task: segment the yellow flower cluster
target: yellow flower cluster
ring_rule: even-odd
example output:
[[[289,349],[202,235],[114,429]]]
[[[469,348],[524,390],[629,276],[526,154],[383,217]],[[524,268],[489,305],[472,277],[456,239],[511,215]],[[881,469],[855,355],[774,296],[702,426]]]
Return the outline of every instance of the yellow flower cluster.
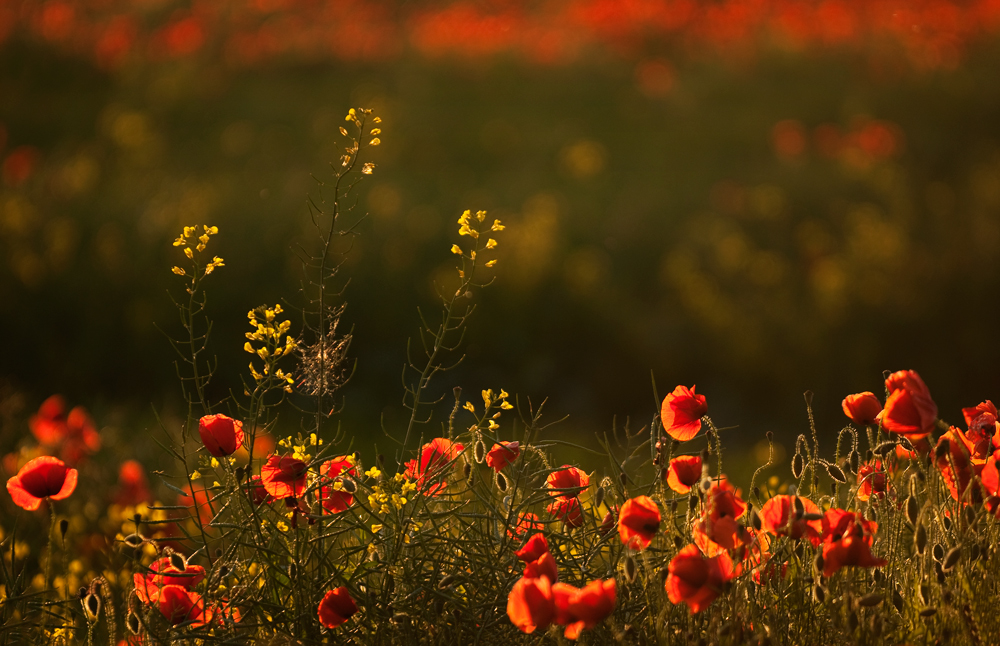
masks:
[[[200,253],[206,249],[211,236],[218,233],[218,226],[201,225],[202,233],[198,233],[199,226],[185,226],[181,234],[172,244],[176,247],[184,247],[183,252],[188,259],[193,260],[196,251]],[[212,260],[204,267],[203,276],[209,275],[218,267],[224,266],[224,259],[215,255]],[[187,276],[186,270],[178,266],[174,266],[171,270],[175,275]]]
[[[293,377],[280,369],[275,369],[275,364],[279,358],[297,349],[297,343],[293,337],[288,334],[291,324],[290,320],[278,321],[276,317],[284,311],[279,304],[270,309],[264,306],[249,311],[247,315],[251,326],[255,328],[253,332],[246,332],[247,341],[244,346],[246,352],[257,355],[264,363],[262,372],[258,372],[251,361],[250,367],[251,373],[256,381],[260,382],[272,375],[277,381],[284,383],[283,387],[286,392],[291,392],[291,387],[294,382]],[[254,343],[263,344],[256,347]]]
[[[402,474],[396,474],[392,480],[397,483],[402,483],[399,492],[394,492],[382,484],[375,485],[368,497],[368,504],[374,512],[382,514],[390,513],[394,508],[398,510],[405,506],[409,500],[408,496],[417,491],[417,484],[411,481]],[[381,471],[374,467],[365,473],[370,477],[380,477]]]
[[[292,457],[307,462],[312,458],[312,454],[308,453],[310,447],[322,446],[323,440],[319,438],[316,433],[310,433],[308,437],[302,437],[301,435],[296,439],[289,436],[278,441],[278,445],[283,448],[292,449],[293,453]],[[336,485],[341,483],[335,483],[334,489],[337,489]]]
[[[467,257],[471,260],[476,260],[479,249],[479,239],[482,231],[478,224],[472,225],[473,218],[479,223],[485,222],[487,211],[479,211],[473,216],[471,210],[465,210],[458,220],[460,236],[468,236],[474,240],[476,248],[470,251]],[[495,219],[489,231],[494,232],[502,231],[505,227],[499,219]],[[498,246],[498,242],[489,236],[483,248],[493,250]],[[459,245],[453,244],[451,248],[452,253],[465,257],[465,253]],[[498,262],[495,258],[484,263],[486,267],[492,267]],[[464,278],[464,271],[460,271],[460,276]]]

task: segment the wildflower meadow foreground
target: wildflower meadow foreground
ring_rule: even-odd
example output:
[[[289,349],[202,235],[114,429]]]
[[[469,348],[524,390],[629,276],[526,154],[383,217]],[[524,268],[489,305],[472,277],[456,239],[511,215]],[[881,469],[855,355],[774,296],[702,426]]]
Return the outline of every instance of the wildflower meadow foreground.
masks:
[[[25,424],[26,440],[3,460],[9,499],[3,502],[0,642],[4,644],[568,644],[1000,644],[998,525],[1000,513],[1000,415],[990,400],[940,414],[924,380],[912,369],[885,373],[885,392],[848,394],[843,401],[845,425],[833,441],[820,443],[806,392],[807,431],[796,440],[788,482],[759,476],[775,459],[760,466],[745,491],[726,480],[722,433],[711,415],[712,394],[676,385],[642,428],[617,428],[600,440],[607,466],[591,473],[560,459],[561,445],[547,437],[544,403],[506,392],[500,384],[452,384],[442,374],[462,360],[462,341],[479,293],[492,282],[505,224],[481,211],[458,216],[454,283],[440,285],[440,313],[419,312],[420,333],[410,341],[401,384],[408,420],[401,428],[381,428],[377,453],[350,450],[353,431],[337,426],[338,390],[351,377],[350,336],[338,329],[346,302],[339,271],[353,234],[349,196],[356,183],[376,170],[367,155],[380,144],[380,120],[368,110],[352,109],[340,130],[348,143],[333,176],[311,202],[315,237],[305,249],[303,292],[284,303],[250,308],[245,340],[210,338],[204,311],[210,283],[226,266],[215,252],[218,228],[201,224],[184,227],[176,239],[179,326],[171,336],[187,409],[185,419],[148,431],[175,465],[154,475],[171,494],[157,501],[150,471],[132,459],[118,466],[117,485],[93,458],[103,441],[87,411],[52,395]],[[242,343],[250,359],[241,386],[220,402],[208,399],[209,383],[231,368],[214,363],[210,343]]]

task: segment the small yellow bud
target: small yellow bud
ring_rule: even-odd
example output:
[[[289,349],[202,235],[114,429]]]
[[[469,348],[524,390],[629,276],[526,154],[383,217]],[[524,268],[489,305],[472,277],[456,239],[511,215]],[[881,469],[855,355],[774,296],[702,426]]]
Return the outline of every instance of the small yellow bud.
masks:
[[[219,463],[217,459],[213,457],[211,460],[210,465],[211,463],[212,468],[218,468],[219,464]]]
[[[184,249],[184,253],[189,259],[193,259],[193,252],[189,246]]]
[[[381,118],[377,116],[373,118],[373,123],[374,123],[378,124],[382,122]]]
[[[470,256],[471,260],[475,260],[477,255],[477,253],[474,249],[470,252]]]
[[[377,146],[381,143],[379,138],[375,136],[369,143],[370,146]]]
[[[496,248],[498,244],[496,240],[491,238],[487,241],[486,245],[486,249],[492,249]]]
[[[184,269],[180,267],[176,266],[172,267],[172,272],[177,275],[183,276],[187,275]]]
[[[476,217],[479,222],[483,222],[487,214],[487,212],[481,210],[476,213]]]
[[[201,478],[202,477],[199,471],[195,469],[190,475],[190,479],[192,480],[196,480]]]
[[[363,165],[361,173],[368,175],[372,175],[375,164],[371,162],[368,162]]]
[[[497,263],[496,259],[489,261],[485,263],[485,266],[489,268],[493,267]]]
[[[496,219],[491,227],[491,231],[501,231],[505,229],[505,225],[502,225],[500,220]]]
[[[456,244],[453,244],[451,248],[451,252],[454,254],[458,255],[462,255],[463,253],[462,249]]]
[[[338,128],[340,129],[339,130],[342,135],[346,137],[348,136],[348,131],[342,126]]]
[[[381,134],[381,129],[379,128],[373,128],[370,132],[371,136],[376,136]]]
[[[377,534],[382,529],[383,525],[381,524],[372,524],[371,529],[373,534]]]

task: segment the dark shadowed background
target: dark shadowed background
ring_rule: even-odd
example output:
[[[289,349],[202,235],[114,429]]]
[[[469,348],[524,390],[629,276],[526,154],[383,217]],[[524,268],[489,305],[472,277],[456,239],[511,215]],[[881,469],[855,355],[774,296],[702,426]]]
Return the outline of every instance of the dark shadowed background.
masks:
[[[1000,12],[995,3],[968,1],[552,1],[315,3],[305,0],[6,2],[0,9],[0,290],[5,414],[21,419],[53,392],[90,408],[111,439],[104,451],[155,460],[156,447],[142,440],[156,410],[177,412],[180,399],[169,346],[157,328],[180,329],[167,291],[180,292],[173,239],[187,223],[219,226],[212,248],[227,262],[208,282],[219,398],[240,383],[247,310],[262,303],[296,302],[301,270],[292,248],[310,233],[306,202],[343,148],[338,130],[348,107],[370,106],[384,121],[375,174],[360,187],[352,219],[366,214],[343,274],[355,369],[339,420],[361,448],[401,427],[400,376],[407,341],[418,329],[417,306],[434,307],[434,282],[452,270],[457,216],[467,207],[504,220],[496,283],[482,294],[467,339],[467,362],[437,381],[441,393],[461,384],[469,394],[488,387],[542,399],[554,417],[571,416],[551,434],[583,444],[631,415],[633,428],[647,423],[655,409],[650,370],[661,397],[679,383],[696,384],[725,434],[727,444],[760,460],[762,436],[770,429],[787,445],[807,427],[802,391],[813,389],[820,431],[828,438],[846,422],[839,405],[846,394],[869,389],[882,396],[882,370],[916,369],[927,382],[945,420],[1000,392],[996,330],[1000,226]],[[28,433],[25,424],[9,424],[0,449],[9,450]]]

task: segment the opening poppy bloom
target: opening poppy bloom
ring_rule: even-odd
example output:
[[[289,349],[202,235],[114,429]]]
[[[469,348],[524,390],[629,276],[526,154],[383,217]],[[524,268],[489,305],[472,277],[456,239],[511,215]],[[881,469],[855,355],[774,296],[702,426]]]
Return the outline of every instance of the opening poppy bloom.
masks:
[[[918,439],[911,439],[910,442],[914,449],[913,451],[904,448],[902,444],[897,445],[895,449],[895,453],[898,459],[914,460],[923,455],[927,455],[930,451],[930,444],[926,436]]]
[[[93,421],[83,407],[74,407],[67,415],[65,399],[58,395],[53,395],[44,401],[35,415],[30,418],[29,427],[35,436],[42,445],[49,448],[58,447],[62,458],[72,464],[76,464],[85,457],[97,451],[102,444]]]
[[[270,503],[274,501],[274,497],[267,492],[259,475],[254,475],[250,480],[245,487],[255,506],[258,506],[265,503]]]
[[[882,409],[881,402],[872,392],[865,392],[849,395],[842,401],[842,407],[845,414],[854,424],[861,426],[866,426],[875,424],[878,416]]]
[[[618,526],[621,542],[633,549],[641,550],[647,548],[661,526],[661,517],[660,512],[655,502],[647,496],[638,496],[627,501],[623,504],[619,515]]]
[[[579,468],[568,465],[564,465],[561,469],[554,471],[547,476],[546,485],[549,489],[549,495],[556,496],[567,498],[577,496],[581,490],[586,489],[589,485],[589,476]]]
[[[22,467],[18,473],[7,481],[7,489],[16,505],[26,510],[31,511],[38,509],[43,499],[60,500],[67,498],[73,493],[77,484],[78,473],[76,469],[69,468],[63,461],[51,456],[41,456],[31,460]]]
[[[529,634],[540,628],[544,630],[549,626],[555,616],[555,605],[553,597],[552,586],[548,578],[543,577],[537,578],[521,578],[514,585],[508,597],[507,614],[511,621],[520,631]]]
[[[546,507],[546,511],[562,521],[569,527],[573,528],[582,526],[583,522],[583,517],[582,508],[578,497],[560,497]]]
[[[696,394],[694,385],[690,389],[679,384],[673,392],[667,395],[661,404],[661,422],[664,429],[670,436],[679,441],[686,441],[692,439],[701,430],[701,417],[707,414],[708,409],[705,396]]]
[[[555,623],[566,626],[564,637],[572,640],[578,639],[583,630],[593,628],[613,612],[616,600],[616,581],[612,579],[592,581],[583,588],[579,589],[567,584],[556,584],[552,587],[556,610]]]
[[[1000,450],[997,450],[990,459],[988,459],[981,473],[981,478],[986,496],[984,505],[989,512],[1000,518]]]
[[[558,579],[558,569],[557,564],[552,554],[548,552],[544,552],[535,560],[526,563],[523,575],[526,578],[531,578],[546,577],[551,583],[555,583]]]
[[[160,590],[167,586],[178,586],[188,590],[199,584],[205,577],[205,571],[202,566],[187,564],[183,570],[179,569],[173,565],[169,557],[163,557],[150,564],[149,571],[145,573],[134,573],[133,578],[137,597],[144,603],[157,603]]]
[[[436,438],[421,447],[419,462],[415,459],[408,461],[405,466],[405,474],[408,479],[416,481],[421,490],[425,495],[434,496],[439,494],[448,486],[444,478],[446,471],[464,448],[462,444],[454,443],[445,438]]]
[[[872,463],[867,463],[859,467],[857,477],[859,488],[857,494],[858,501],[868,501],[872,495],[882,498],[885,496],[888,481],[888,477],[883,467],[881,460],[876,460]]]
[[[203,609],[203,602],[200,595],[179,585],[166,585],[161,588],[155,601],[161,613],[172,626],[191,621],[195,622],[191,625],[200,625]]]
[[[267,461],[261,468],[261,480],[267,493],[277,499],[300,496],[305,492],[307,477],[307,464],[301,460],[292,457],[274,455],[269,457]]]
[[[669,600],[676,605],[684,601],[692,614],[699,613],[710,605],[722,591],[725,585],[734,575],[732,561],[726,553],[722,552],[713,557],[705,557],[696,545],[692,544],[682,549],[668,564],[668,575],[665,585]]]
[[[702,459],[700,455],[678,456],[671,460],[665,474],[665,479],[669,487],[674,491],[680,494],[688,494],[692,487],[700,481],[702,474]]]
[[[713,482],[707,494],[704,512],[693,524],[693,534],[696,543],[706,555],[712,556],[723,550],[731,550],[750,540],[744,528],[736,520],[743,515],[746,509],[746,504],[739,496],[739,492],[727,480],[723,479],[717,483]]]
[[[957,501],[969,502],[966,498],[967,491],[973,499],[978,500],[982,492],[977,485],[970,488],[977,470],[972,459],[973,448],[971,443],[959,429],[952,427],[947,433],[941,436],[935,448],[935,462],[944,480],[953,499]]]
[[[513,526],[507,528],[507,534],[509,538],[520,538],[529,532],[544,529],[544,523],[540,520],[536,514],[529,512],[521,512],[518,516],[516,521]]]
[[[324,483],[320,490],[320,502],[325,512],[340,513],[347,510],[354,502],[354,495],[346,491],[340,478],[344,476],[354,476],[356,470],[346,456],[339,456],[324,462],[320,466],[320,475]]]
[[[202,441],[209,453],[215,457],[225,457],[233,454],[242,446],[244,439],[244,434],[242,422],[231,418],[223,414],[205,415],[199,421],[199,433]]]
[[[515,553],[519,559],[525,562],[529,562],[537,560],[543,554],[549,552],[549,548],[545,536],[539,532],[530,537],[523,547]]]
[[[983,462],[996,448],[1000,448],[1000,424],[997,410],[991,401],[988,400],[973,408],[962,408],[963,413],[968,429],[964,434],[971,444],[972,452],[972,458],[974,462]]]
[[[806,538],[815,545],[819,544],[823,526],[821,520],[805,520],[804,515],[818,515],[822,513],[817,505],[807,498],[798,498],[802,505],[802,514],[797,513],[795,503],[795,496],[785,495],[776,495],[763,504],[760,514],[762,530],[777,536],[785,535],[793,539]]]
[[[608,509],[603,519],[599,528],[600,536],[605,536],[612,531],[616,527],[618,522],[617,517],[618,509],[616,506]]]
[[[485,461],[488,466],[498,472],[515,461],[520,454],[519,441],[496,443],[493,447],[486,455]]]
[[[935,426],[938,410],[925,384],[916,372],[903,370],[893,373],[885,382],[889,394],[880,417],[882,428],[912,438],[916,438],[929,434]]]
[[[318,615],[320,623],[327,628],[332,629],[337,627],[346,622],[358,609],[350,595],[347,588],[342,586],[336,589],[328,591],[318,605]]]
[[[829,577],[843,566],[880,567],[886,564],[887,560],[876,558],[871,552],[874,534],[877,530],[877,524],[866,520],[859,514],[835,508],[826,512],[823,521],[823,548],[822,553],[824,561],[823,575]]]

